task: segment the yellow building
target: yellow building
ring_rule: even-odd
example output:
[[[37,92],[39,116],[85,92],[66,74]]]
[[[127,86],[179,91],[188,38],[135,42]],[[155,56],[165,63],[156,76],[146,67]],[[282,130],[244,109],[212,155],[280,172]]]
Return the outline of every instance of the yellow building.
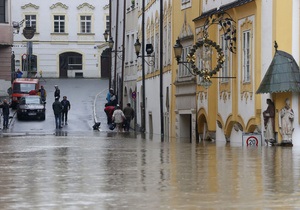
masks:
[[[172,112],[171,121],[171,136],[178,138],[186,138],[192,141],[196,140],[196,122],[197,116],[196,97],[196,78],[189,70],[191,65],[185,64],[176,65],[176,60],[174,59],[172,63],[173,72],[172,77],[172,93],[171,114]],[[178,38],[183,46],[183,51],[181,60],[186,60],[187,54],[193,45],[196,38],[195,29],[195,25],[193,21],[194,18],[200,16],[201,1],[183,1],[175,0],[173,3],[173,28],[172,32],[173,40],[173,44]]]
[[[299,8],[299,2],[291,0],[286,1],[276,0],[272,1],[250,0],[238,0],[217,1],[207,0],[205,1],[177,1],[173,5],[174,17],[173,40],[179,39],[183,49],[182,61],[191,61],[195,63],[184,63],[176,66],[174,60],[173,71],[173,87],[172,91],[174,96],[172,100],[173,104],[172,120],[173,126],[171,132],[175,137],[187,137],[192,140],[209,139],[226,142],[227,141],[241,143],[244,134],[255,132],[264,139],[264,130],[262,112],[267,108],[266,99],[270,98],[274,101],[276,110],[275,115],[275,130],[278,142],[282,142],[279,127],[279,111],[284,105],[285,99],[289,98],[295,114],[293,124],[295,129],[293,133],[293,144],[297,144],[296,140],[300,133],[298,115],[298,91],[293,93],[287,89],[282,94],[274,91],[269,94],[256,94],[275,53],[274,42],[278,43],[279,49],[292,55],[298,64],[299,58],[299,11],[294,8]],[[206,75],[209,82],[205,84]],[[210,85],[207,89],[202,85]],[[193,76],[194,72],[198,76]]]

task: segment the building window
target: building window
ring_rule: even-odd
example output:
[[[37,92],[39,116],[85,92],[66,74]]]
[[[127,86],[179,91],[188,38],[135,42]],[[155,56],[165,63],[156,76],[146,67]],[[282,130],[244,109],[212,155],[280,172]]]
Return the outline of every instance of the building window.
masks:
[[[7,9],[6,11],[7,0],[0,0],[0,23],[6,23],[7,21],[7,17],[6,13]]]
[[[109,31],[110,31],[110,16],[106,16],[106,30]]]
[[[250,35],[251,35],[249,30],[243,32],[242,42],[242,64],[243,78],[243,82],[250,82],[250,58],[251,54],[250,50],[251,42]]]
[[[65,16],[63,15],[55,15],[54,18],[54,32],[57,33],[64,33],[65,31]]]
[[[229,76],[229,58],[230,58],[229,56],[228,43],[226,39],[225,40],[225,35],[222,35],[220,41],[221,48],[223,49],[224,57],[225,60],[224,61],[221,71],[221,82],[228,82],[228,78],[225,78]]]
[[[30,27],[34,28],[34,29],[36,33],[36,15],[25,15],[26,25],[26,27]]]
[[[68,59],[68,70],[82,70],[82,58],[81,54],[80,56],[73,55],[75,56],[69,56]]]
[[[91,16],[82,16],[80,17],[81,33],[91,33]]]
[[[185,65],[179,65],[179,69],[178,76],[181,77],[187,77],[191,76],[191,74],[189,70],[187,69],[191,69],[191,65],[192,64],[188,63]],[[185,47],[184,47],[182,52],[181,61],[185,61],[187,60],[187,56],[189,52],[191,47],[189,46]]]
[[[182,4],[185,4],[190,3],[191,0],[181,0]]]
[[[191,5],[191,0],[181,0],[181,9],[185,9],[190,8],[192,4]]]

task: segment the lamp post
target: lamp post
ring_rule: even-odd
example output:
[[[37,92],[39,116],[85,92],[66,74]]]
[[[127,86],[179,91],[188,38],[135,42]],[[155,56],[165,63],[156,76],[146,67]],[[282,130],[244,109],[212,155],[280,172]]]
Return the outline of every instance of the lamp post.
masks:
[[[155,55],[152,55],[153,51],[154,51],[153,46],[152,44],[146,44],[145,52],[148,54],[146,55],[142,53],[142,55],[138,55],[140,54],[141,46],[142,46],[141,43],[140,43],[138,38],[137,38],[135,43],[134,46],[137,57],[143,58],[143,62],[144,62],[149,66],[154,66],[155,64]],[[146,61],[144,58],[146,57],[150,57],[154,58],[149,61]]]
[[[138,38],[137,38],[135,43],[134,46],[137,57],[138,58],[142,58],[142,104],[141,108],[142,112],[142,127],[143,133],[145,130],[145,90],[145,63],[149,66],[154,66],[155,64],[154,55],[150,55],[154,52],[153,45],[151,44],[146,44],[146,49],[143,43],[143,48],[141,43],[140,43]],[[145,59],[145,57],[152,57],[153,59],[148,62]],[[146,50],[142,50],[142,55],[140,55],[140,53],[141,47]],[[146,56],[144,52],[148,53],[147,54]]]
[[[32,26],[28,26],[28,24],[23,30],[23,34],[26,39],[28,39],[27,46],[27,50],[28,58],[27,56],[28,68],[27,76],[28,78],[30,77],[32,72],[31,73],[32,69],[31,67],[32,53],[32,41],[29,41],[33,38],[35,31],[35,30]]]
[[[115,53],[115,60],[116,58],[116,57],[122,60],[123,63],[123,56],[124,50],[112,50],[114,46],[114,41],[112,37],[109,37],[109,40],[108,37],[109,35],[107,30],[103,33],[105,41],[108,42],[108,46],[110,50],[110,53],[114,53]],[[111,72],[110,70],[109,76],[109,88],[111,88]],[[122,76],[122,80],[120,85],[122,89],[123,87],[123,73]],[[115,69],[114,74],[114,78],[116,81],[116,66]],[[121,102],[123,102],[123,94],[121,90]],[[112,58],[111,54],[110,55],[110,68],[111,70],[111,56]],[[114,91],[116,91],[116,87],[114,85]]]
[[[111,82],[111,53],[112,47],[109,46],[109,86],[108,90],[109,89],[112,87]],[[104,33],[103,33],[105,41],[108,42],[107,40],[108,40],[109,35],[109,31],[107,30],[106,29]]]

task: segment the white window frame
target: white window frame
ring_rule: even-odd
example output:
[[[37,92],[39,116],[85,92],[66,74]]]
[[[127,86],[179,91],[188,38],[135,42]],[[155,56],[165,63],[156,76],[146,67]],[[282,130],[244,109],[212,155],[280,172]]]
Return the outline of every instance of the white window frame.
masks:
[[[25,25],[31,27],[33,27],[36,33],[37,29],[37,24],[36,26],[37,22],[37,15],[33,14],[25,14]]]
[[[230,62],[230,51],[228,49],[228,43],[224,34],[220,36],[220,45],[223,51],[224,57],[224,62],[222,67],[220,71],[221,75],[221,82],[224,83],[228,82]]]
[[[247,31],[243,31],[242,36],[242,63],[243,81],[245,83],[250,82],[251,70],[251,31],[249,30],[245,30]]]
[[[66,15],[53,15],[53,21],[54,25],[53,28],[54,33],[66,33]],[[58,29],[56,32],[55,28],[56,30],[56,22],[58,25]],[[57,20],[55,20],[55,17],[59,17],[59,19]],[[63,23],[63,32],[61,29],[62,26],[61,26]],[[63,19],[60,18],[64,17],[63,18]]]
[[[188,69],[192,69],[190,63],[186,63],[184,64],[180,64],[178,67],[178,77],[181,78],[191,77],[192,75]],[[181,61],[187,61],[187,56],[192,46],[190,45],[188,46],[184,46],[182,50]]]
[[[90,15],[81,15],[80,18],[80,33],[92,33],[92,16]]]

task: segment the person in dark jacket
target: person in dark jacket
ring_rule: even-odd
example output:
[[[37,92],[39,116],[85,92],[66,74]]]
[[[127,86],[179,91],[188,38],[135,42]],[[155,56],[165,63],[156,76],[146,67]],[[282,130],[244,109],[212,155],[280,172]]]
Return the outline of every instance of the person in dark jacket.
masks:
[[[39,95],[40,95],[42,101],[45,102],[46,100],[47,93],[45,89],[44,90],[44,86],[42,85],[39,91]]]
[[[60,98],[56,97],[54,103],[53,102],[52,106],[54,113],[56,126],[56,130],[57,129],[63,128],[61,126],[61,117],[62,109],[63,109],[62,105],[59,101],[59,99]]]
[[[67,121],[68,119],[68,111],[70,110],[71,106],[69,100],[67,100],[67,96],[63,96],[63,101],[62,99],[61,103],[63,107],[62,112],[62,125],[68,125]]]
[[[123,110],[123,112],[126,118],[125,125],[124,131],[125,129],[125,131],[129,131],[130,125],[131,120],[134,118],[135,112],[134,114],[134,109],[132,108],[130,103],[127,103],[127,105]]]
[[[60,88],[59,90],[58,85],[53,86],[55,87],[54,98],[58,97],[59,100],[60,97]]]
[[[9,110],[10,106],[6,99],[5,98],[1,104],[0,103],[0,108],[2,108],[3,120],[3,129],[8,129],[9,113],[10,113]]]

